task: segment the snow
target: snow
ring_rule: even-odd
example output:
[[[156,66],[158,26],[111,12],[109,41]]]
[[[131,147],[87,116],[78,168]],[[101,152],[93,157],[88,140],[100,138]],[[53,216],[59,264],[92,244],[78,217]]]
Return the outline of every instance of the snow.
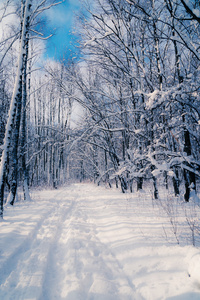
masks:
[[[8,153],[10,145],[10,135],[12,131],[13,119],[15,115],[17,96],[19,92],[20,86],[20,78],[22,75],[22,66],[24,62],[25,46],[26,42],[27,44],[27,39],[26,35],[27,31],[27,23],[30,16],[30,0],[28,0],[25,5],[24,10],[24,20],[22,28],[21,39],[20,50],[18,58],[18,62],[17,73],[16,75],[12,98],[11,100],[9,112],[9,116],[7,121],[5,134],[3,148],[4,150],[1,157],[0,166],[0,187],[2,184],[3,178],[5,171],[6,163],[8,155]]]
[[[195,300],[200,299],[200,249],[183,243],[178,245],[172,229],[172,224],[162,208],[153,201],[149,190],[138,193],[131,194],[123,194],[114,189],[108,189],[90,184],[75,184],[55,190],[48,190],[34,191],[30,197],[34,200],[30,202],[19,202],[13,207],[6,207],[5,212],[5,218],[0,224],[0,299],[8,300],[13,299],[29,299],[48,300],[55,299],[78,300],[155,300],[166,299]]]
[[[194,9],[192,10],[194,15],[196,15],[196,17],[200,18],[200,10],[198,9]]]

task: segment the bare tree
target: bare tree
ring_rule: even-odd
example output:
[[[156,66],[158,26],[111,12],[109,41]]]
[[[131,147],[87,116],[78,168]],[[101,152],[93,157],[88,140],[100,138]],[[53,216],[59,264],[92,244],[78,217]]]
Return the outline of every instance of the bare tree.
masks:
[[[21,0],[21,23],[20,44],[20,48],[18,58],[18,62],[17,73],[15,79],[15,84],[11,101],[9,115],[5,132],[5,136],[4,140],[3,151],[1,159],[0,176],[0,189],[1,217],[3,217],[3,213],[4,191],[6,176],[6,170],[8,163],[8,154],[11,148],[11,143],[13,144],[13,148],[11,157],[12,163],[12,169],[11,188],[8,200],[12,205],[14,203],[17,187],[18,159],[18,144],[20,132],[21,119],[22,111],[22,104],[25,111],[26,101],[27,96],[26,93],[26,75],[27,71],[28,49],[29,42],[30,36],[29,34],[36,19],[44,10],[48,9],[53,6],[59,3],[45,1],[34,3],[34,7],[31,12],[32,4],[32,0]],[[23,128],[22,129],[22,134],[25,134],[25,114],[22,119]],[[25,168],[25,161],[23,156],[23,163],[24,173],[26,173]],[[22,143],[24,147],[25,141],[23,136]],[[35,30],[34,33],[39,34]]]

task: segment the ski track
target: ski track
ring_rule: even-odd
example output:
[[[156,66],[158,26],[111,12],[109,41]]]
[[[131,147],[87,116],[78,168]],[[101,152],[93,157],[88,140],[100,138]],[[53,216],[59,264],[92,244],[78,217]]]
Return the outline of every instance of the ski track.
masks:
[[[177,258],[182,249],[176,245],[171,251],[168,247],[162,245],[157,234],[158,227],[162,226],[162,220],[155,222],[155,226],[151,224],[151,229],[154,233],[154,240],[144,231],[149,227],[148,210],[145,219],[140,217],[140,212],[136,205],[132,206],[125,197],[116,192],[116,196],[119,201],[113,200],[113,192],[110,198],[101,193],[101,189],[92,189],[94,194],[90,195],[90,185],[83,185],[77,184],[51,192],[51,198],[49,193],[44,192],[39,194],[43,199],[32,203],[24,220],[27,220],[27,229],[24,223],[24,232],[18,232],[21,226],[16,207],[11,216],[11,224],[14,232],[18,233],[20,238],[15,238],[15,248],[10,247],[6,252],[0,251],[0,299],[5,300],[101,300],[143,300],[166,299],[200,299],[198,294],[192,294],[185,298],[180,298],[168,298],[170,286],[179,275],[181,281],[187,281],[188,275],[180,266],[183,257]],[[175,287],[174,295],[181,294],[181,287],[178,281]],[[138,213],[136,224],[132,218],[133,210],[136,216]],[[158,247],[151,246],[156,241]],[[170,267],[172,273],[166,273]],[[170,256],[171,267],[167,258]],[[123,208],[126,202],[128,208]],[[2,226],[6,227],[7,220]],[[199,287],[193,290],[198,291]],[[122,202],[120,197],[124,197]]]
[[[29,299],[29,296],[33,294],[35,295],[33,299],[39,299],[40,287],[42,280],[48,254],[56,238],[57,231],[58,231],[63,218],[67,217],[73,206],[73,201],[66,201],[63,203],[57,200],[51,208],[46,212],[23,242],[7,259],[0,270],[1,286],[0,295],[0,299],[14,299]],[[58,200],[63,194],[63,192],[58,194]],[[8,289],[10,291],[9,296],[7,293]]]
[[[87,211],[84,206],[85,199],[84,196],[75,203],[71,211],[70,219],[64,221],[62,228],[57,236],[57,240],[48,258],[47,266],[43,284],[42,294],[39,300],[46,299],[86,300],[117,300],[142,299],[136,294],[134,286],[129,278],[127,278],[116,258],[106,245],[101,242],[97,236],[96,226],[88,220]]]

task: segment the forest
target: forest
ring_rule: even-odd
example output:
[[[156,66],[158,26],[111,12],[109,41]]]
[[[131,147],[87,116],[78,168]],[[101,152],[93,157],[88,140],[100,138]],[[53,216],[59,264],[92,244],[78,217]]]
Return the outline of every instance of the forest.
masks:
[[[13,205],[17,197],[17,189],[23,187],[24,201],[30,198],[29,189],[44,186],[51,187],[55,189],[71,181],[87,182],[92,181],[98,185],[115,186],[123,193],[131,193],[142,189],[147,185],[151,185],[154,199],[159,199],[159,189],[170,190],[174,197],[180,197],[186,202],[198,200],[200,169],[200,4],[198,0],[104,0],[84,1],[82,10],[78,13],[74,21],[74,33],[77,37],[78,55],[56,60],[45,60],[42,55],[42,49],[47,39],[51,39],[51,32],[45,32],[45,14],[61,3],[53,0],[5,0],[0,3],[0,153],[1,160],[0,171],[0,217],[3,218],[4,204],[9,203]]]

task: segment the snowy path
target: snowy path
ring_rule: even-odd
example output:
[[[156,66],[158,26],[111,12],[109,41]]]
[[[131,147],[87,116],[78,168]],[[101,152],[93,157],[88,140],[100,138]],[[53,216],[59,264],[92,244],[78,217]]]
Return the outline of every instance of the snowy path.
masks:
[[[199,250],[188,246],[181,247],[175,244],[175,238],[171,237],[170,244],[164,237],[162,230],[165,219],[153,216],[150,207],[146,207],[146,202],[138,197],[129,199],[127,195],[123,195],[116,191],[100,188],[87,184],[77,184],[54,191],[37,191],[34,195],[35,201],[31,203],[19,203],[13,208],[7,208],[4,222],[0,223],[0,299],[5,300],[35,299],[42,300],[60,299],[71,300],[141,300],[178,299],[183,300],[200,299],[200,282],[188,274],[188,266],[193,255],[199,257]]]

